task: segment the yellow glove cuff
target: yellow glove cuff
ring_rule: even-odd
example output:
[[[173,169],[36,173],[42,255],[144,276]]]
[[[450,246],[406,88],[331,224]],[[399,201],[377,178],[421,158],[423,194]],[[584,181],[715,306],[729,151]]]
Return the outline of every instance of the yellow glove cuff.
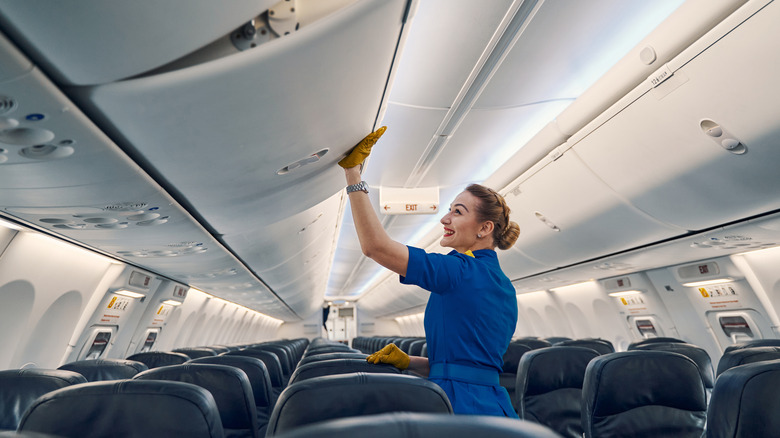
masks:
[[[355,146],[347,157],[338,162],[341,167],[346,168],[354,167],[363,163],[370,153],[371,149],[374,145],[384,133],[387,127],[383,126],[376,131],[368,135]]]

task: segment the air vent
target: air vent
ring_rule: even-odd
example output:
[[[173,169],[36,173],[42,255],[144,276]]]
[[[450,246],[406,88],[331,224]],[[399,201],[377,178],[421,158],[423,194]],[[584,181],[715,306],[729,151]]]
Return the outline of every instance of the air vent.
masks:
[[[16,109],[17,105],[16,101],[12,98],[4,95],[0,95],[0,115],[3,114],[9,113]]]

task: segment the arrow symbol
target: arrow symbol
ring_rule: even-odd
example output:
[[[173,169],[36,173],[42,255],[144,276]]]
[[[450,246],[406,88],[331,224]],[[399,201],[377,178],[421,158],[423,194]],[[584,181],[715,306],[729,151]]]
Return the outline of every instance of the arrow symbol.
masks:
[[[390,209],[389,205],[386,205],[382,208],[386,211]]]
[[[437,208],[437,206],[435,205],[431,205],[430,208],[435,211]]]

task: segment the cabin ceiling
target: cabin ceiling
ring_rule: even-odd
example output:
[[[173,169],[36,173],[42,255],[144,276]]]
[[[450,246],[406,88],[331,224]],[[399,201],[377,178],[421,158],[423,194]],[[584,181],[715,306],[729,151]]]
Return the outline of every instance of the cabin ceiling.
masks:
[[[292,322],[315,314],[325,299],[360,299],[363,308],[380,317],[420,308],[428,296],[398,285],[390,275],[361,254],[343,190],[344,178],[335,163],[365,135],[382,124],[389,128],[369,160],[364,174],[377,212],[381,187],[438,187],[441,209],[468,184],[492,180],[505,193],[523,232],[516,248],[502,254],[502,264],[512,280],[533,279],[579,263],[675,238],[776,209],[777,177],[769,178],[775,122],[777,96],[731,78],[729,99],[740,104],[717,113],[704,111],[719,104],[699,97],[729,72],[710,78],[711,63],[675,65],[678,93],[642,90],[638,104],[573,132],[556,133],[564,155],[525,171],[547,154],[523,149],[676,9],[713,18],[705,31],[746,2],[699,0],[523,0],[301,0],[287,1],[235,0],[228,5],[202,0],[119,2],[88,1],[76,8],[35,1],[0,0],[0,94],[9,104],[0,104],[0,205],[4,215],[283,320]],[[438,215],[379,216],[394,239],[438,251]],[[739,185],[724,179],[729,214],[718,214],[716,201],[685,202],[708,191],[697,172],[748,172],[756,166],[761,170]],[[710,145],[697,124],[707,116],[722,122],[752,149],[741,158]],[[753,73],[752,84],[767,83],[777,72],[777,59],[768,56]],[[756,61],[739,49],[747,36],[737,36],[722,56],[743,55],[742,66]],[[563,230],[556,234],[539,219],[539,211]],[[254,18],[253,48],[242,29]],[[773,45],[776,39],[756,34],[757,44]],[[638,158],[650,164],[645,171],[630,168]],[[661,65],[643,65],[644,79]],[[757,106],[762,117],[757,119],[743,109]],[[664,155],[653,154],[660,140]],[[675,191],[680,182],[691,191]],[[760,193],[746,190],[760,184]],[[687,112],[669,111],[682,105]]]

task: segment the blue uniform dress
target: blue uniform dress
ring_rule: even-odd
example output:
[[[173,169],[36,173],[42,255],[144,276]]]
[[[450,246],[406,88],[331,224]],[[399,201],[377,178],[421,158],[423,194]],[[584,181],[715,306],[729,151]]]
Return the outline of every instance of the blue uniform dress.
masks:
[[[506,390],[499,385],[498,375],[502,370],[504,355],[514,333],[518,314],[515,290],[499,265],[496,252],[490,249],[473,251],[473,257],[453,251],[446,255],[426,252],[419,248],[409,247],[409,260],[406,277],[401,276],[401,283],[417,285],[431,292],[425,313],[424,324],[431,372],[428,379],[441,386],[448,396],[456,414],[494,415],[518,418]]]

